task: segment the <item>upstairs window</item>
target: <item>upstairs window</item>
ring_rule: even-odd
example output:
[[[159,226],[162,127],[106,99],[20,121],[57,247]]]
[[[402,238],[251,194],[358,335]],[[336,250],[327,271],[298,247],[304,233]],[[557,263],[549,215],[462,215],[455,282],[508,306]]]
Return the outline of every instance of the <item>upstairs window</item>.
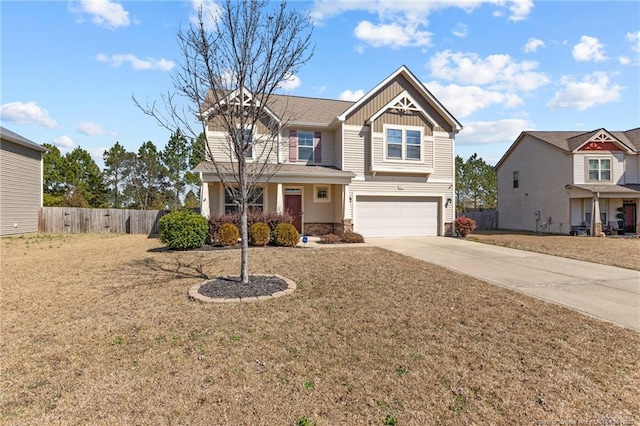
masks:
[[[519,188],[519,171],[514,171],[513,174],[513,188]]]
[[[239,130],[236,134],[237,139],[236,144],[239,151],[243,149],[243,144],[248,144],[248,148],[245,155],[246,158],[252,158],[252,151],[253,137],[251,129],[244,129],[244,131]]]
[[[611,159],[599,158],[588,158],[588,181],[611,181]]]
[[[385,127],[386,159],[393,160],[406,160],[419,161],[421,157],[422,130],[409,128],[393,127]]]
[[[314,143],[313,139],[314,137],[314,133],[305,131],[297,131],[298,143],[298,160],[313,161]]]

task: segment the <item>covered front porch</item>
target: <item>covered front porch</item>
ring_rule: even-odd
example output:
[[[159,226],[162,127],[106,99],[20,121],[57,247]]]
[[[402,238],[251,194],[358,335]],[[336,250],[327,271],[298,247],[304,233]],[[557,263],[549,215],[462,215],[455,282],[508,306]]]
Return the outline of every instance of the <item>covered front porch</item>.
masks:
[[[607,235],[637,235],[640,228],[639,208],[640,204],[640,185],[570,185],[566,186],[570,199],[571,235],[578,235],[602,236]]]
[[[301,235],[322,235],[330,233],[339,234],[346,229],[351,230],[352,209],[349,185],[354,174],[331,167],[295,165],[284,164],[279,166],[274,166],[272,171],[255,179],[262,191],[251,203],[250,208],[267,212],[286,213],[294,217],[294,225]],[[201,212],[206,217],[237,211],[237,205],[225,189],[222,179],[229,178],[226,183],[234,186],[234,181],[223,174],[216,173],[212,164],[200,164],[196,170],[200,172],[202,184],[201,191]]]

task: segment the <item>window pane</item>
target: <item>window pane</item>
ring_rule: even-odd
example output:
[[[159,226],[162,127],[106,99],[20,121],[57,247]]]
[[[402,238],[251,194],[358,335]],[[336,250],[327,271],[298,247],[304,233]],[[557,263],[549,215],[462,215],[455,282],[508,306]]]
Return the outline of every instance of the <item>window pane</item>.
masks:
[[[388,144],[387,149],[387,157],[390,158],[402,158],[402,145],[400,144]]]
[[[589,170],[596,170],[598,169],[599,161],[596,159],[589,159],[588,162],[588,166]]]
[[[328,197],[328,188],[326,187],[318,187],[316,191],[316,198],[319,199],[327,199]]]
[[[419,160],[420,158],[420,146],[412,145],[407,145],[407,159],[415,159]]]
[[[606,181],[611,180],[610,170],[602,170],[600,176],[600,180]]]
[[[390,143],[396,143],[401,144],[402,142],[402,130],[398,129],[387,129],[387,142]]]
[[[301,146],[309,147],[313,147],[313,133],[311,132],[303,132],[299,131],[298,134],[298,145]]]
[[[420,145],[421,142],[420,131],[407,130],[407,144],[410,145]]]
[[[589,180],[598,180],[598,170],[589,170]]]
[[[298,149],[298,156],[300,160],[312,160],[313,158],[313,148],[311,147],[307,147],[299,146]]]

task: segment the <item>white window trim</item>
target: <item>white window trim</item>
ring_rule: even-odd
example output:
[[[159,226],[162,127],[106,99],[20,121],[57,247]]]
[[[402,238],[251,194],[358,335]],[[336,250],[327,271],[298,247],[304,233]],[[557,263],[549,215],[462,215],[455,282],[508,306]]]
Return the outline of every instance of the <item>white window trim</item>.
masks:
[[[585,156],[585,182],[613,182],[613,178],[614,158],[610,156]],[[591,179],[589,175],[589,160],[598,160],[598,179]],[[603,160],[609,160],[609,166],[610,164],[609,173],[609,179],[601,179],[601,175],[602,171],[601,162]]]
[[[253,129],[245,128],[244,131],[246,132],[250,130],[251,130],[251,146],[250,151],[251,149],[251,155],[246,155],[246,160],[250,160],[250,161],[254,160],[253,149],[254,151],[255,145],[255,136],[256,136],[255,132],[255,128]],[[237,127],[238,131],[242,130],[241,129],[240,126]]]
[[[399,125],[383,124],[383,162],[393,162],[405,164],[409,163],[410,164],[422,163],[424,159],[424,148],[425,144],[424,139],[425,133],[423,127]],[[388,155],[387,129],[402,130],[402,158],[389,158]],[[407,158],[407,141],[406,132],[409,131],[418,131],[420,134],[420,157],[417,159],[411,159]]]
[[[296,130],[296,135],[297,141],[296,145],[297,153],[297,161],[306,163],[308,162],[315,163],[315,149],[314,142],[315,132],[306,130]],[[311,147],[306,146],[303,147],[311,149],[311,159],[301,159],[300,154],[300,133],[310,133],[312,142]]]
[[[219,183],[221,190],[219,196],[221,210],[220,214],[226,214],[226,208],[228,204],[226,204],[226,189],[223,183]],[[262,210],[266,212],[266,208],[268,201],[267,194],[268,196],[268,189],[267,185],[261,186],[263,193],[263,197]],[[261,204],[250,204],[249,207],[259,205]]]
[[[330,203],[331,201],[331,185],[329,184],[325,185],[319,184],[314,184],[313,187],[313,202],[316,203]],[[319,191],[317,190],[322,188],[326,188],[327,190],[327,197],[325,198],[318,198],[317,196],[318,192]]]

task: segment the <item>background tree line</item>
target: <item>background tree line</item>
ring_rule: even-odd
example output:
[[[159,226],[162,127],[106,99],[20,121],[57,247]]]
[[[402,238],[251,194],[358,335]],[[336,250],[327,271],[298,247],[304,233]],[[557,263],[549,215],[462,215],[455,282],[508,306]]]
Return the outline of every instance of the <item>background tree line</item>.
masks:
[[[497,176],[494,167],[488,164],[480,157],[475,153],[465,161],[461,156],[456,156],[455,162],[456,170],[456,211],[460,212],[497,209]]]
[[[171,136],[163,150],[159,150],[153,142],[149,141],[142,144],[136,153],[128,151],[118,142],[103,153],[104,169],[100,169],[87,151],[79,146],[63,156],[57,147],[49,144],[42,145],[49,150],[44,154],[43,169],[43,205],[48,206],[148,209],[176,209],[182,207],[193,208],[199,206],[199,176],[195,173],[191,172],[199,162],[205,159],[205,134],[201,134],[196,138],[190,140],[178,129]]]

